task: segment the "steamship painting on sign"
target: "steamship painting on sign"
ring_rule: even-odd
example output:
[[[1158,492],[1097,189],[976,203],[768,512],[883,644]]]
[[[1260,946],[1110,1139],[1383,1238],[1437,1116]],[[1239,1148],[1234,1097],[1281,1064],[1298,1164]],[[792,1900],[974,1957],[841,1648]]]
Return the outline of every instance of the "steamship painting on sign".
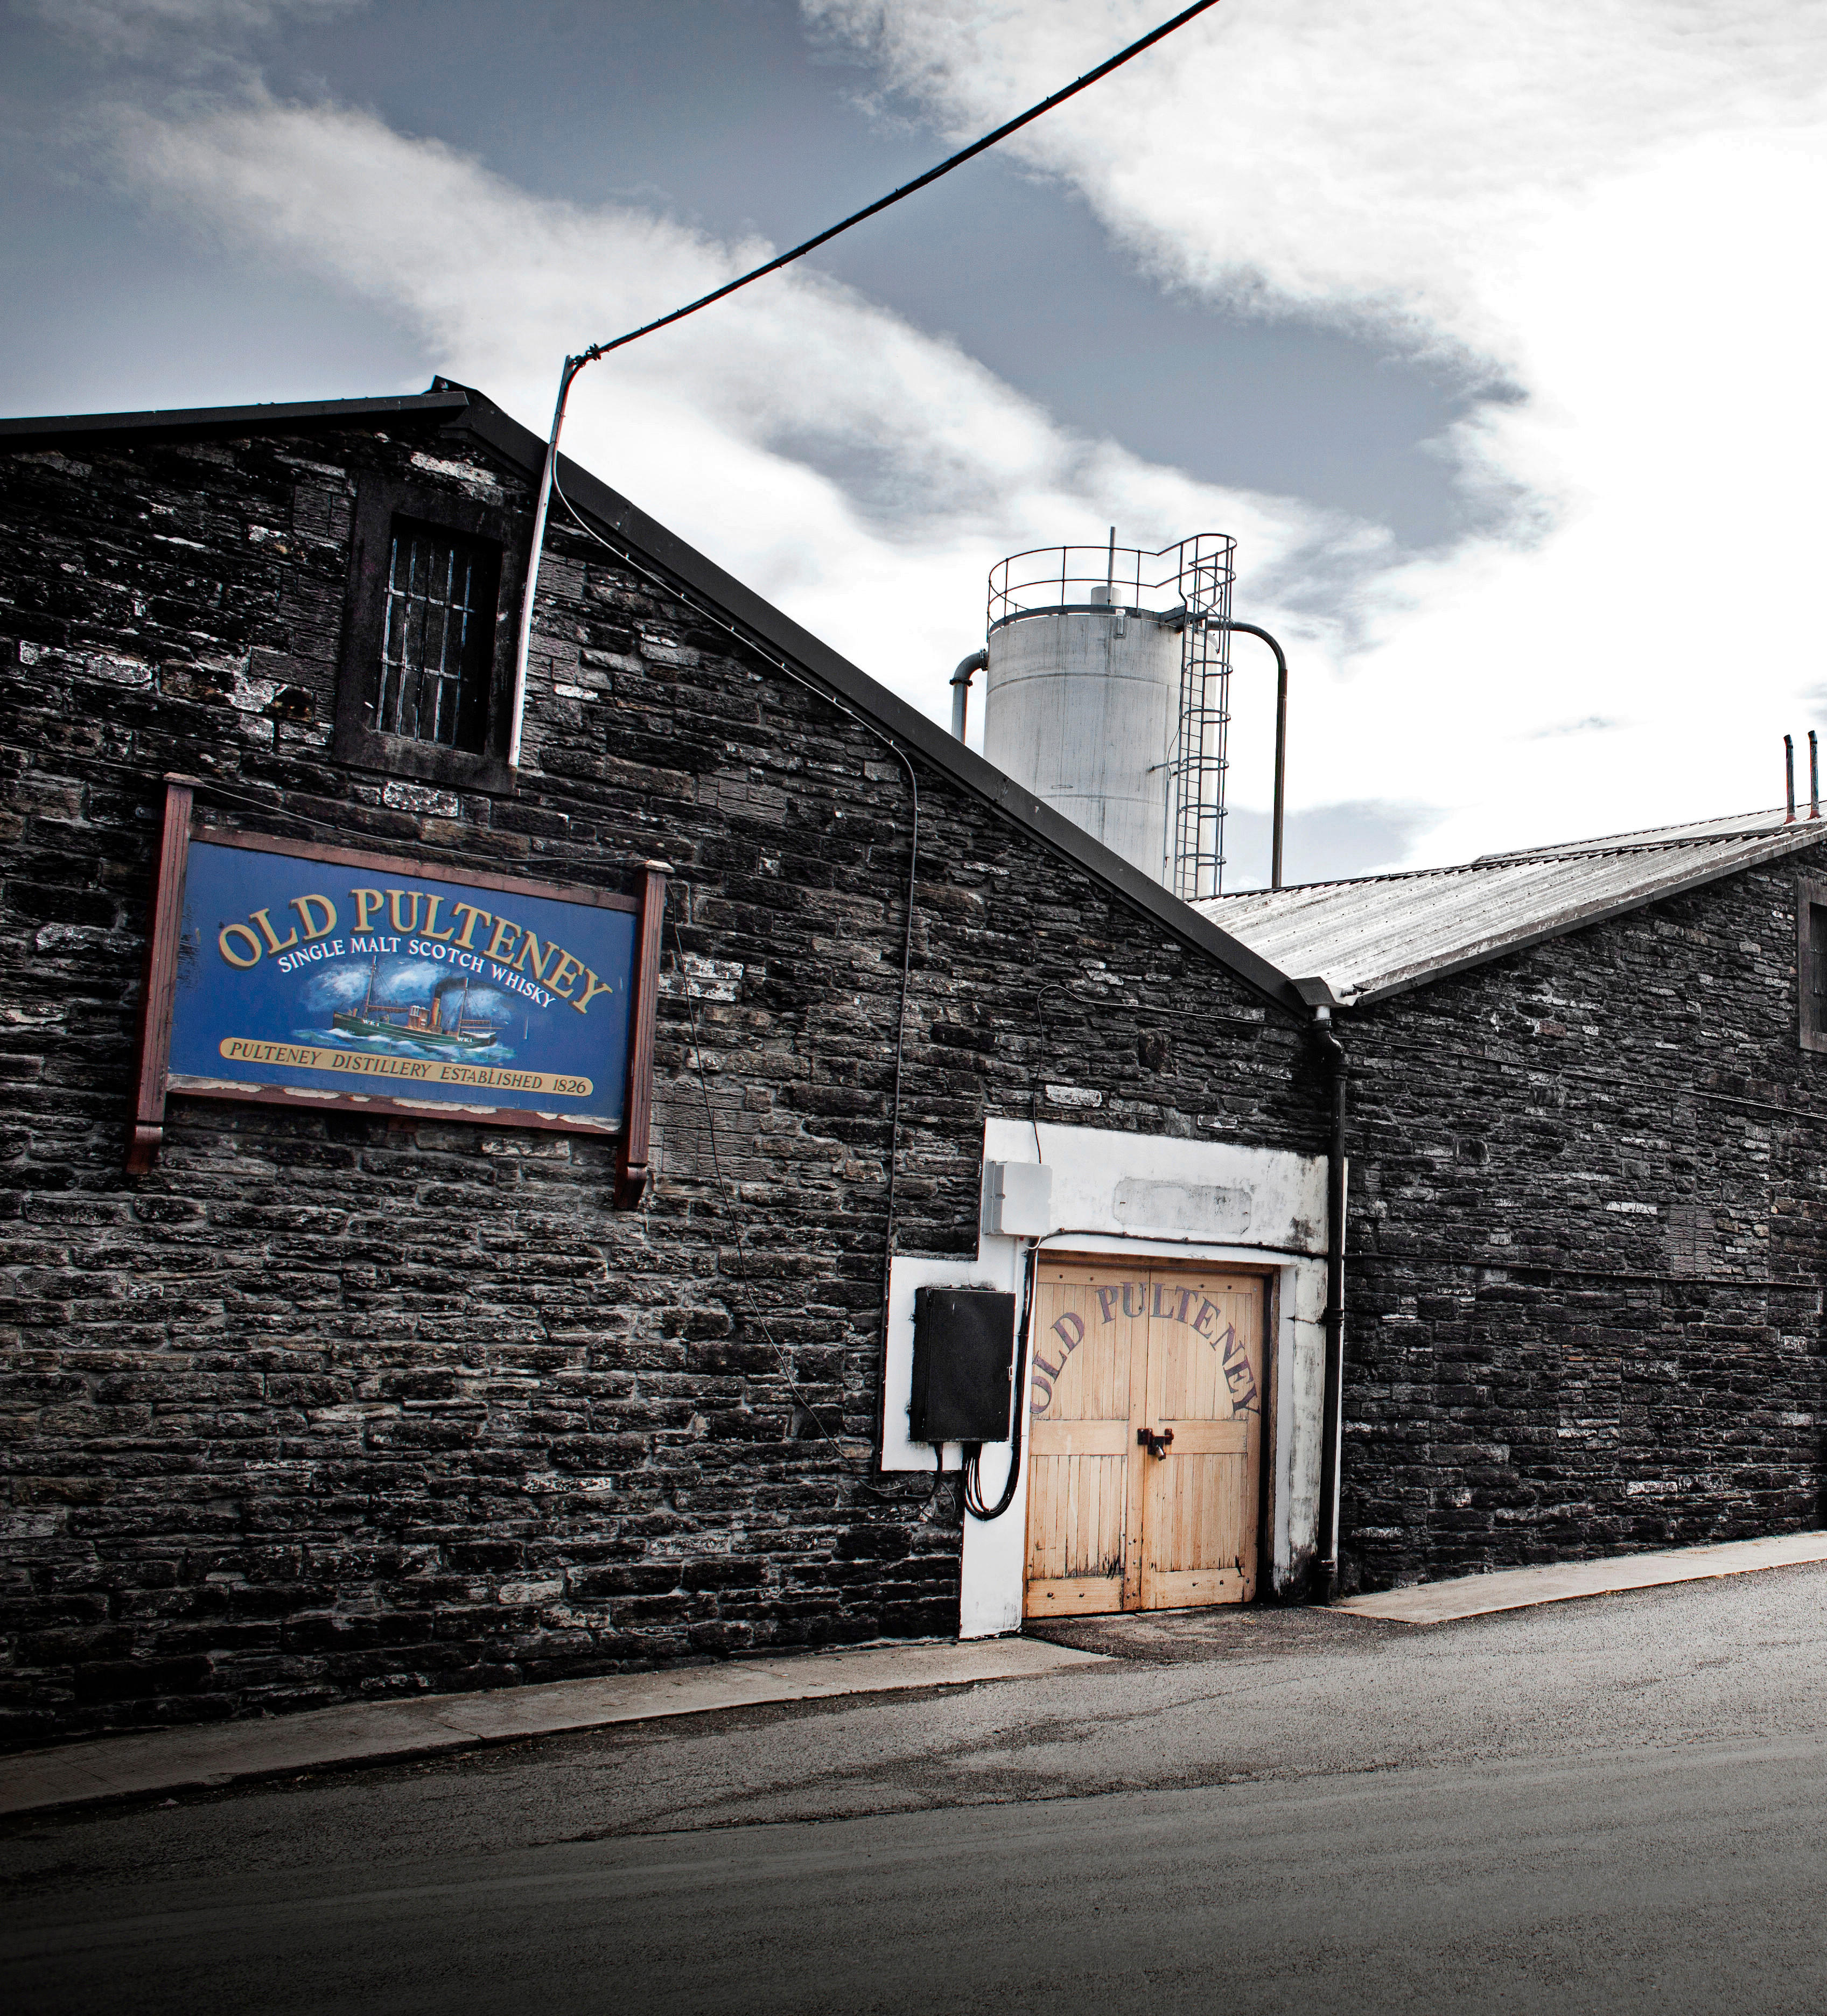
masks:
[[[281,1091],[298,1098],[539,1111],[611,1132],[623,1121],[636,937],[635,906],[589,892],[427,875],[418,863],[230,844],[196,837],[189,847],[171,1024],[169,1081],[173,1089]]]

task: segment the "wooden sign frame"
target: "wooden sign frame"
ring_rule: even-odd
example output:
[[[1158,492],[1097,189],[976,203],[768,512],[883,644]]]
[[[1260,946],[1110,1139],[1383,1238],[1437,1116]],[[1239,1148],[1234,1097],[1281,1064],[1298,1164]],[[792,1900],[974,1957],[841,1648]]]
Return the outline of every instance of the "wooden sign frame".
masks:
[[[139,1014],[134,1116],[126,1160],[129,1172],[144,1175],[155,1167],[162,1144],[167,1098],[171,1093],[323,1111],[327,1108],[423,1119],[438,1118],[438,1105],[363,1092],[295,1090],[283,1085],[207,1083],[175,1078],[169,1066],[189,847],[193,839],[395,875],[419,875],[447,883],[634,913],[636,922],[622,1124],[525,1109],[449,1103],[449,1118],[477,1124],[614,1137],[618,1141],[614,1199],[617,1208],[632,1208],[641,1201],[649,1173],[653,1063],[661,936],[669,866],[658,860],[643,862],[640,894],[633,898],[581,885],[542,882],[452,867],[424,858],[310,844],[204,825],[196,814],[191,780],[171,777],[167,780]]]

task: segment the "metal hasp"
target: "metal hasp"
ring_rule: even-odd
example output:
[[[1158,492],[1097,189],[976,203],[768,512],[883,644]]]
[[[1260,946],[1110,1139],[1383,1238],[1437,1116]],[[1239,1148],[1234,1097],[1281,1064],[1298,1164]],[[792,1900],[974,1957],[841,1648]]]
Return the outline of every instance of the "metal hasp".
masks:
[[[911,1440],[932,1443],[1004,1442],[1010,1437],[1011,1380],[1014,1346],[1015,1299],[1012,1294],[985,1290],[921,1287],[915,1293],[914,1343],[909,1419]]]
[[[1104,545],[1037,549],[1000,560],[989,577],[985,755],[1102,842],[1187,901],[1223,893],[1229,725],[1230,635],[1238,630],[1263,639],[1275,653],[1278,672],[1272,887],[1281,887],[1287,686],[1285,655],[1270,633],[1231,616],[1236,542],[1225,535],[1202,534],[1155,551],[1118,546],[1114,528]]]

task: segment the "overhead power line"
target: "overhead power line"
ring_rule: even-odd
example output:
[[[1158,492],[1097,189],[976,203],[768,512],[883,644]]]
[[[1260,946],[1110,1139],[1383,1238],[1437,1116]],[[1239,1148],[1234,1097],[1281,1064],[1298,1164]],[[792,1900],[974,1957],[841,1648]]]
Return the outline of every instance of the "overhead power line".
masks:
[[[517,656],[509,761],[511,767],[519,764],[524,718],[526,671],[537,578],[560,435],[571,384],[585,365],[653,333],[676,323],[794,262],[932,184],[1097,82],[1216,5],[1218,0],[1198,0],[1064,88],[951,156],[928,171],[795,247],[680,308],[604,343],[594,344],[564,360],[535,511],[527,579],[524,592]]]
[[[945,160],[920,176],[783,254],[679,308],[609,341],[589,347],[574,361],[581,366],[643,337],[676,322],[802,257],[860,223],[882,212],[934,182],[1096,83],[1216,4],[1217,0],[1200,0],[1069,85]]]

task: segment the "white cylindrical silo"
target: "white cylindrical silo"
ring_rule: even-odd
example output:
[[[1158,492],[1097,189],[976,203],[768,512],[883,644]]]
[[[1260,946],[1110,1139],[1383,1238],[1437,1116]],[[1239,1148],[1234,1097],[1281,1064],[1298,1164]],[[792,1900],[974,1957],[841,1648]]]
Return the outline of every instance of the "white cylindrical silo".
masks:
[[[1182,656],[1180,614],[1106,606],[1036,611],[1000,621],[989,632],[985,678],[984,754],[989,760],[1143,872],[1159,881],[1169,880],[1169,767],[1177,725]]]

